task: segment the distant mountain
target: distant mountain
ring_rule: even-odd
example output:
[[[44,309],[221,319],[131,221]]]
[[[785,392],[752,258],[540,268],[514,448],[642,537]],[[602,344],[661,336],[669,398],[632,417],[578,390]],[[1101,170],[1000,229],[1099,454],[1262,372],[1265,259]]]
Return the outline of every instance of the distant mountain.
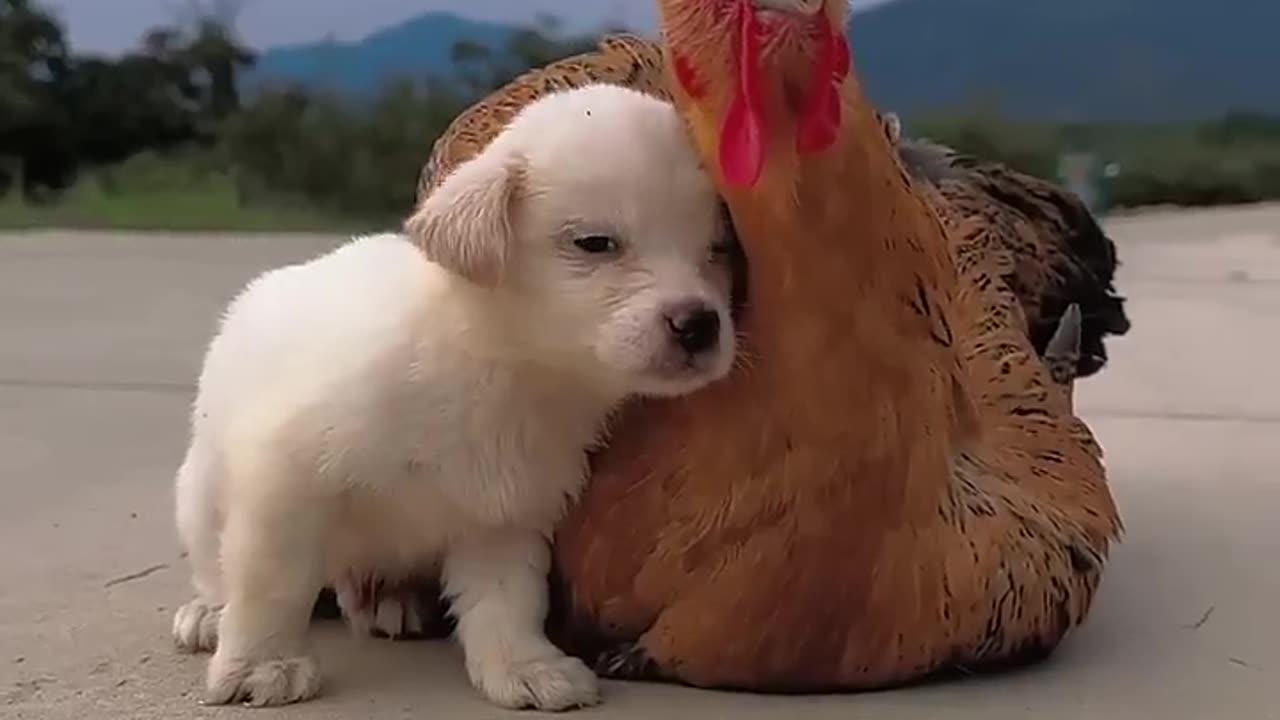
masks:
[[[928,0],[899,0],[858,14],[851,26],[854,51],[869,93],[880,103],[905,113],[947,107],[982,99],[996,102],[1001,110],[1017,116],[1068,119],[1174,119],[1213,116],[1235,109],[1280,112],[1280,0]]]
[[[1280,111],[1280,40],[1280,0],[960,0],[897,0],[856,14],[850,30],[858,69],[876,103],[907,114],[981,104],[1021,117],[1064,119],[1178,119],[1215,116],[1231,110]],[[470,21],[449,13],[430,13],[349,44],[325,43],[264,51],[251,82],[286,80],[325,85],[353,93],[372,91],[391,75],[450,76],[452,45],[460,39],[499,49],[517,28],[501,24]]]
[[[388,78],[408,76],[424,78],[430,76],[448,77],[453,74],[452,50],[456,42],[465,40],[487,48],[502,48],[518,28],[511,25],[470,20],[451,13],[435,12],[424,14],[372,34],[355,43],[328,42],[268,49],[260,54],[256,67],[246,80],[250,87],[266,84],[293,83],[330,88],[346,93],[360,94],[376,92]]]

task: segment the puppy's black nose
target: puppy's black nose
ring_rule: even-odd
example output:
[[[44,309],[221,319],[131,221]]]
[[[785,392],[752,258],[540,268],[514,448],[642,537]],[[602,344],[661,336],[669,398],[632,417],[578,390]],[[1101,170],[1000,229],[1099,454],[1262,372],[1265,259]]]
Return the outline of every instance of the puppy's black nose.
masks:
[[[718,313],[701,302],[694,302],[673,308],[666,316],[669,329],[676,342],[682,349],[691,354],[698,354],[714,348],[718,343],[720,328],[720,318]]]

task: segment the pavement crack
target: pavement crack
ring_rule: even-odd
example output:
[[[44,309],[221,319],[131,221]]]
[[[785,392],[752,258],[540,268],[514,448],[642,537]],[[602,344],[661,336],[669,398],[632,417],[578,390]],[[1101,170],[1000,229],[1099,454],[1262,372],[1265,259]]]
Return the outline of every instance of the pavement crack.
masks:
[[[110,588],[122,584],[142,579],[162,570],[168,569],[170,566],[166,563],[161,563],[137,572],[112,579],[105,583],[104,588]]]
[[[1182,626],[1186,629],[1193,630],[1197,630],[1204,626],[1216,610],[1216,606],[1210,606],[1197,621],[1191,624]]]

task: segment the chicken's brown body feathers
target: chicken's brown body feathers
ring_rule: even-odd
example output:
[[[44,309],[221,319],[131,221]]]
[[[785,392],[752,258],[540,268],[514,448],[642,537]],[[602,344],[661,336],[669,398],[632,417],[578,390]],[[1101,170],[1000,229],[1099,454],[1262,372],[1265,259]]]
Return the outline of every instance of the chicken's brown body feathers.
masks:
[[[839,177],[855,208],[878,202],[884,210],[857,227],[861,245],[884,252],[855,255],[862,267],[842,266],[833,253],[809,252],[817,261],[798,270],[815,297],[797,297],[794,285],[776,316],[768,292],[771,259],[752,255],[752,307],[745,319],[747,338],[770,353],[708,391],[676,403],[637,404],[619,423],[615,442],[595,462],[591,489],[557,535],[557,556],[565,579],[571,643],[576,632],[636,638],[644,672],[708,687],[798,691],[885,687],[950,669],[972,669],[1048,653],[1088,612],[1109,543],[1120,529],[1095,441],[1069,409],[1069,393],[1052,381],[1028,340],[1022,308],[1001,277],[1008,252],[982,223],[950,224],[944,239],[922,191],[898,193],[900,207],[885,209],[885,186],[909,184],[886,148],[875,171]],[[798,305],[830,325],[808,336],[826,338],[822,347],[797,342]],[[734,215],[740,226],[775,233],[748,209]],[[966,428],[963,404],[973,401],[977,428]],[[819,222],[804,229],[818,238],[833,230]],[[788,253],[806,252],[792,232]]]
[[[551,631],[571,649],[598,660],[602,672],[621,677],[658,677],[706,686],[786,691],[874,688],[907,682],[950,669],[976,669],[1046,654],[1087,614],[1120,522],[1107,487],[1100,450],[1086,426],[1071,413],[1070,386],[1054,383],[1031,341],[1027,316],[1042,308],[1010,287],[1023,261],[998,210],[964,211],[942,185],[911,181],[869,112],[855,115],[845,141],[860,154],[858,173],[839,176],[842,202],[858,207],[893,205],[857,227],[862,256],[845,258],[777,243],[778,257],[750,255],[750,305],[743,319],[746,361],[726,380],[681,400],[634,402],[619,413],[609,447],[594,458],[592,484],[556,536],[561,597]],[[488,142],[518,108],[543,91],[586,81],[620,82],[665,96],[665,75],[659,46],[628,37],[619,48],[547,68],[558,80],[527,75],[440,140],[422,187]],[[795,230],[764,209],[729,197],[736,224],[757,234]],[[835,212],[804,227],[819,239],[843,232]],[[781,283],[776,265],[800,261],[805,283]],[[801,203],[811,210],[829,190],[817,185],[798,189]]]

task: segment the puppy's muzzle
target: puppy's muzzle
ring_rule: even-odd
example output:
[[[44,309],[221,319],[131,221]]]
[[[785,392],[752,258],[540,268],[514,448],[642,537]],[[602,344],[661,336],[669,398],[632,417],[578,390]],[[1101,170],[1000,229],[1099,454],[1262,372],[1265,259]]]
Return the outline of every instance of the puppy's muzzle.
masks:
[[[704,302],[695,300],[680,303],[669,308],[664,313],[668,329],[674,343],[691,356],[695,356],[716,350],[719,344],[721,321],[719,313]]]

